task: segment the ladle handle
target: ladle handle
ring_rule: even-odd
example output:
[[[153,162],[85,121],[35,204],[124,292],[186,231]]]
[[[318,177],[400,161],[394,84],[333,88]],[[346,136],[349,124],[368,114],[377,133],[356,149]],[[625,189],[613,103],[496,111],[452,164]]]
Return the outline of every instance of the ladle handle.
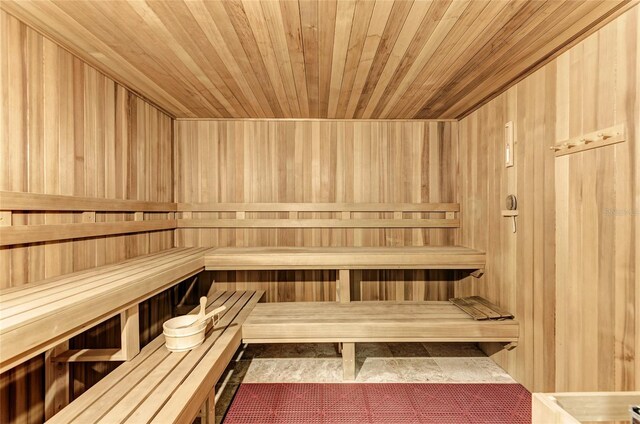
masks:
[[[200,309],[198,314],[199,320],[204,320],[206,310],[207,298],[206,296],[202,296],[200,299]]]
[[[223,305],[206,314],[204,318],[198,321],[205,321],[214,316],[226,310],[226,306]]]

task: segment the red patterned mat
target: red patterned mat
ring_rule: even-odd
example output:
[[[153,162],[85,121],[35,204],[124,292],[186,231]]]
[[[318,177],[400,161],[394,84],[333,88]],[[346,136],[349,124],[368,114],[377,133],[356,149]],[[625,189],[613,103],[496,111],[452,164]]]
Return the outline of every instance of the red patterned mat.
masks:
[[[242,384],[238,390],[224,420],[225,424],[285,423],[290,424],[337,423],[378,423],[382,424],[433,423],[450,424],[467,423],[508,424],[531,423],[531,395],[523,386],[516,384],[306,384],[286,383],[282,384]]]

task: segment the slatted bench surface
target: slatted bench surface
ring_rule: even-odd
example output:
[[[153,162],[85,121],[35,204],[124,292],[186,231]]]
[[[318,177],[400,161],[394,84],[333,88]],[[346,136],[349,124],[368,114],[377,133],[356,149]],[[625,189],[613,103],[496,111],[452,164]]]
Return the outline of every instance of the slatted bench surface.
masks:
[[[429,342],[435,341],[450,342],[515,342],[518,338],[518,324],[516,320],[494,321],[476,321],[457,307],[447,301],[426,301],[424,302],[354,302],[342,304],[335,302],[265,303],[256,306],[243,326],[243,340],[248,343],[303,342]]]
[[[20,287],[0,290],[0,355],[2,372],[48,349],[80,332],[161,291],[181,280],[202,270],[205,248],[175,248],[109,265],[45,280]]]
[[[207,270],[258,270],[281,269],[470,269],[480,269],[485,267],[485,252],[461,246],[425,246],[423,247],[307,247],[303,248],[289,247],[216,248],[208,251],[205,256],[205,266]]]
[[[159,336],[141,350],[134,359],[121,365],[47,422],[52,423],[84,422],[103,423],[191,423],[241,343],[241,325],[263,295],[263,291],[219,291],[209,297],[207,312],[222,305],[227,306],[215,327],[209,325],[205,342],[194,350],[176,353],[169,352],[164,345],[164,336]]]

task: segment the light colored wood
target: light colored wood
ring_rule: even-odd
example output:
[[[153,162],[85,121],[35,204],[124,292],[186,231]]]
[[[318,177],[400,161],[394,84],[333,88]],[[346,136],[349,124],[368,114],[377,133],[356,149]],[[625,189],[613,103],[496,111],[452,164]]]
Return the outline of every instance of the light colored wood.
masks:
[[[304,212],[418,212],[460,212],[460,205],[456,203],[341,203],[331,203],[314,202],[310,203],[177,203],[177,211],[223,212],[233,212],[237,211],[250,212],[287,212],[291,211]],[[349,219],[350,215],[343,215],[342,219]],[[402,217],[394,217],[394,219],[401,219]]]
[[[206,270],[250,270],[285,269],[339,269],[343,271],[351,269],[475,269],[484,267],[485,257],[483,252],[459,246],[425,246],[421,247],[320,247],[314,248],[308,247],[216,248],[206,251],[204,262]]]
[[[13,0],[2,2],[2,8],[63,45],[89,63],[137,92],[143,93],[160,107],[179,117],[264,117],[393,118],[458,117],[504,88],[606,18],[635,2],[631,1],[520,2],[515,0],[499,2],[404,2],[370,1],[361,3],[345,2],[224,2],[124,3],[72,4],[54,1],[29,2]],[[158,36],[166,41],[157,44]]]
[[[356,362],[355,347],[355,343],[350,342],[342,343],[342,347],[341,351],[343,366],[343,379],[346,381],[351,381],[355,380],[356,374]]]
[[[108,362],[115,361],[126,361],[124,354],[122,349],[115,348],[107,349],[68,349],[55,355],[53,361],[57,363],[82,362],[100,362],[104,361]]]
[[[478,296],[472,296],[470,297],[449,299],[453,304],[471,316],[474,320],[491,320],[512,319],[514,315],[500,308],[496,305]]]
[[[149,220],[173,211],[172,122],[170,117],[35,31],[3,10],[0,14],[0,89],[2,96],[0,124],[0,208],[8,208],[14,226],[63,225],[82,224],[82,212],[95,212],[97,224],[122,222],[132,219],[129,211],[148,211]],[[130,258],[172,248],[174,244],[174,229],[97,237],[91,239],[54,241],[4,247],[0,249],[0,290],[27,289],[32,283],[109,264],[119,263]],[[45,354],[40,354],[2,374],[3,388],[0,392],[0,423],[42,423],[45,418]],[[55,391],[62,396],[77,396],[117,365],[106,363],[71,364],[75,383],[70,387],[61,383]],[[114,319],[92,328],[86,327],[69,343],[73,346],[104,348],[115,346],[120,336],[119,327]],[[147,303],[139,318],[152,330],[170,310],[168,294],[162,294]],[[141,334],[141,341],[146,343],[150,330]],[[42,348],[52,348],[61,343],[64,338]]]
[[[413,341],[417,342],[440,341],[484,341],[509,342],[518,340],[518,322],[514,320],[496,321],[476,321],[449,302],[353,302],[346,304],[335,302],[302,302],[291,305],[275,303],[265,303],[257,305],[243,326],[243,341],[247,343],[341,342]]]
[[[57,346],[45,352],[44,369],[45,396],[44,399],[44,415],[45,419],[49,419],[65,407],[70,402],[69,395],[68,384],[70,375],[68,364],[56,361],[55,357],[61,352],[68,350],[68,342],[64,342]]]
[[[570,393],[534,393],[532,397],[532,423],[537,424],[578,424],[582,422],[630,422],[630,406],[640,404],[640,392],[572,392]]]
[[[94,237],[110,235],[116,235],[167,230],[172,230],[177,228],[177,220],[156,220],[142,221],[136,218],[136,221],[122,222],[111,222],[43,225],[24,225],[0,228],[0,246],[9,246],[21,244],[29,244],[48,241],[54,241]]]
[[[0,214],[0,226],[11,226],[12,224],[12,211],[1,211]]]
[[[625,124],[620,124],[615,126],[599,130],[570,139],[558,142],[550,148],[555,152],[555,156],[562,156],[619,143],[626,141],[625,130]]]
[[[139,336],[140,332],[139,325],[139,306],[135,305],[121,313],[120,314],[121,347],[122,353],[122,357],[126,360],[131,360],[140,352],[140,341]]]
[[[394,212],[403,212],[403,220],[432,219],[447,220],[446,213],[453,212],[453,220],[458,221],[460,213],[457,192],[457,128],[454,122],[397,121],[293,120],[178,120],[175,126],[175,198],[179,209],[192,213],[190,219],[213,222],[233,220],[237,211],[246,211],[245,221],[256,219],[301,220],[339,220],[345,223],[326,222],[341,228],[177,228],[175,245],[212,247],[281,246],[300,247],[309,246],[340,247],[455,245],[459,228],[349,228],[349,221],[370,220],[392,220]],[[211,274],[220,288],[265,290],[267,301],[305,301],[336,300],[336,283],[335,266],[326,271],[282,270],[237,271],[231,267]],[[436,270],[419,268],[415,270],[388,271],[369,270],[354,274],[353,300],[446,300],[453,296],[453,282],[458,278],[452,270]],[[350,220],[344,220],[344,212],[351,212]],[[286,7],[297,8],[294,1]]]
[[[351,299],[351,284],[350,269],[339,269],[338,272],[338,292],[337,296],[340,303],[349,303]]]
[[[69,349],[59,352],[50,359],[55,362],[94,362],[127,361],[133,359],[140,351],[139,307],[137,304],[120,313],[121,349]]]
[[[92,211],[133,212],[137,211],[152,212],[176,211],[177,207],[175,203],[99,198],[76,196],[45,194],[22,192],[0,191],[0,210],[9,211],[13,210],[18,211]]]
[[[48,422],[54,423],[93,421],[115,423],[126,422],[151,422],[155,420],[165,423],[181,423],[192,422],[205,402],[211,399],[216,382],[232,358],[240,343],[240,328],[250,311],[263,294],[259,292],[217,292],[209,299],[208,312],[223,305],[227,307],[217,325],[209,329],[204,344],[188,352],[171,353],[165,348],[163,335],[159,336],[146,346],[135,359],[123,364],[86,392]]]
[[[192,220],[181,219],[177,220],[177,228],[256,228],[260,229],[265,228],[456,228],[460,226],[459,221],[454,219],[378,219],[265,219],[251,219],[238,218],[234,219],[190,219]],[[244,212],[237,212],[238,215]]]
[[[637,40],[640,9],[637,5],[580,43],[460,121],[460,164],[461,244],[486,251],[487,264],[484,277],[476,281],[468,278],[456,283],[456,296],[480,295],[514,313],[520,323],[520,345],[511,352],[495,351],[483,344],[487,352],[520,383],[532,391],[549,392],[557,391],[636,390],[640,381],[640,363],[637,359],[638,339],[637,288],[638,240],[636,211],[639,207],[637,168],[640,162],[637,144],[638,112],[638,44],[628,40]],[[567,140],[617,125],[626,121],[626,142],[558,157],[548,148],[558,140]],[[515,167],[502,167],[504,124],[510,121],[515,125]],[[507,194],[517,194],[519,202],[518,231],[513,235],[510,220],[500,217]]]
[[[129,267],[105,266],[98,272],[89,271],[66,277],[58,277],[37,285],[32,290],[28,284],[23,290],[0,291],[3,314],[0,320],[0,332],[3,342],[0,347],[2,362],[0,368],[3,372],[89,327],[130,308],[142,301],[203,269],[203,254],[205,249],[193,248],[189,249],[173,249],[164,254],[152,256],[146,260],[132,261]],[[126,313],[124,335],[133,330],[137,315],[133,309]],[[135,335],[126,339],[125,354],[135,354]]]
[[[206,424],[216,424],[215,413],[215,391],[211,390],[203,405],[201,409],[201,423]]]

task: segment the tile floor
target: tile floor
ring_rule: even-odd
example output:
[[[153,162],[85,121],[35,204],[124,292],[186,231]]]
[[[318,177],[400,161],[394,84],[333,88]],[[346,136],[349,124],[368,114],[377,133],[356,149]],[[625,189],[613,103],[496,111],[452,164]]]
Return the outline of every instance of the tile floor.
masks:
[[[356,348],[357,383],[516,383],[513,379],[472,343],[357,343]],[[342,361],[335,344],[273,344],[269,345],[250,345],[241,347],[220,380],[217,387],[216,422],[220,423],[234,396],[241,383],[342,383]]]

